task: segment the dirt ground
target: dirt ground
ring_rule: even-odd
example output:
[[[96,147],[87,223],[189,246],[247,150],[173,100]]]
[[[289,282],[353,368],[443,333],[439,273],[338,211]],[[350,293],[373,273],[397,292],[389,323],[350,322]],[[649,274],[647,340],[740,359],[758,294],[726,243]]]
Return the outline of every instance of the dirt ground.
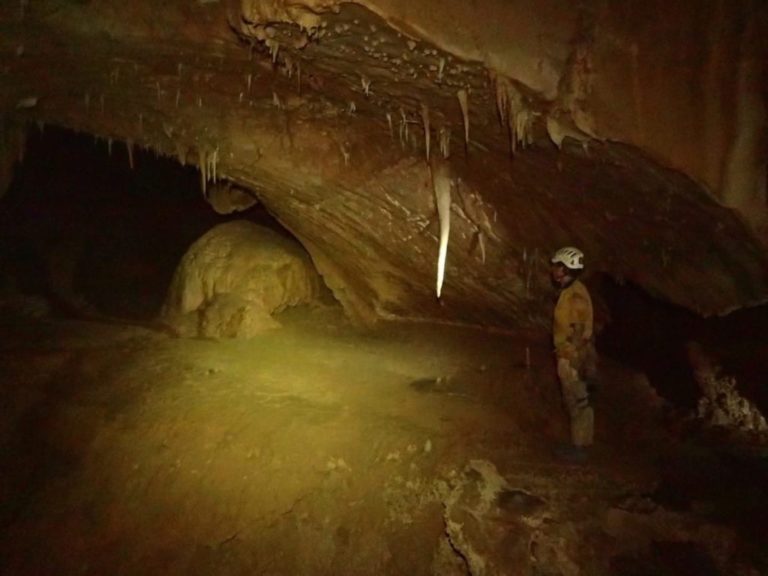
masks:
[[[641,376],[614,365],[604,365],[603,388],[597,399],[597,445],[586,464],[563,463],[551,453],[568,435],[546,338],[531,335],[512,336],[443,326],[398,325],[371,332],[354,331],[333,308],[301,308],[280,316],[284,328],[247,340],[181,339],[136,326],[55,320],[6,320],[0,332],[0,369],[2,392],[1,444],[0,572],[11,575],[50,574],[270,574],[564,574],[689,574],[673,566],[699,567],[696,574],[717,574],[740,564],[742,546],[734,528],[701,515],[668,509],[650,497],[659,486],[664,458],[672,443],[662,403]]]

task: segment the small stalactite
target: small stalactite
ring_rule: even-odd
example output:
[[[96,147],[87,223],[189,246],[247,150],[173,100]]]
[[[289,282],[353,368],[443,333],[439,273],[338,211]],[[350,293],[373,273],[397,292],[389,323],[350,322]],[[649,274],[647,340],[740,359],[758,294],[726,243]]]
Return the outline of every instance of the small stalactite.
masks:
[[[198,161],[201,177],[201,187],[203,196],[207,199],[207,168],[208,162],[207,155],[206,151],[201,148],[198,151]]]
[[[519,146],[524,148],[533,143],[533,124],[535,113],[527,106],[521,93],[509,80],[497,74],[493,71],[489,71],[490,80],[494,90],[497,112],[500,124],[507,134],[512,155],[516,154]]]
[[[530,110],[526,108],[522,108],[514,114],[514,127],[511,129],[514,143],[525,148],[533,143],[533,127],[534,113]],[[512,116],[509,121],[512,123]]]
[[[441,154],[444,159],[448,159],[450,155],[450,146],[451,132],[450,127],[446,126],[442,126],[439,131],[439,142],[440,150]]]
[[[530,289],[529,277],[528,256],[526,247],[524,247],[522,254],[522,268],[524,272],[525,280],[525,297],[528,298],[529,296],[529,287]]]
[[[429,162],[430,158],[430,151],[431,137],[430,124],[429,109],[426,104],[422,103],[421,106],[421,114],[424,132],[425,142],[425,147],[426,161]]]
[[[538,248],[534,248],[532,254],[529,254],[527,248],[524,247],[522,255],[523,265],[522,270],[523,270],[525,286],[525,299],[531,298],[531,290],[533,279],[538,267],[539,255]]]
[[[294,64],[293,60],[289,54],[285,54],[283,58],[283,66],[282,70],[285,75],[290,79],[292,79],[294,71]]]
[[[218,147],[213,150],[213,152],[208,156],[209,158],[210,166],[208,172],[211,182],[215,184],[218,182]]]
[[[273,65],[277,63],[280,47],[279,42],[273,39],[265,39],[265,44],[269,50],[270,55],[271,59]]]
[[[216,184],[219,180],[218,173],[219,148],[217,147],[211,151],[201,148],[198,149],[198,162],[200,173],[202,194],[204,198],[208,199],[208,183]],[[183,166],[186,162],[186,153],[182,147],[177,145],[176,152],[180,162]]]
[[[349,143],[345,142],[339,144],[340,151],[341,151],[345,166],[349,166],[351,157],[351,153]]]
[[[494,90],[497,112],[501,126],[508,127],[509,95],[506,81],[498,76],[493,70],[489,71],[490,80]]]
[[[134,166],[133,141],[129,140],[127,142],[126,140],[126,145],[130,169],[133,170]]]
[[[468,92],[464,87],[457,92],[457,96],[461,110],[464,127],[465,145],[468,151],[469,143],[470,126],[469,123],[469,109]]]
[[[400,115],[401,117],[399,130],[400,134],[400,138],[401,148],[405,151],[408,141],[409,137],[409,133],[408,120],[405,112],[402,107],[400,110]]]
[[[478,244],[480,249],[481,255],[481,262],[485,265],[486,259],[486,252],[484,235],[482,231],[478,230],[477,233]]]
[[[175,146],[176,153],[176,157],[178,161],[182,166],[186,166],[187,155],[186,150],[183,145],[177,142]]]

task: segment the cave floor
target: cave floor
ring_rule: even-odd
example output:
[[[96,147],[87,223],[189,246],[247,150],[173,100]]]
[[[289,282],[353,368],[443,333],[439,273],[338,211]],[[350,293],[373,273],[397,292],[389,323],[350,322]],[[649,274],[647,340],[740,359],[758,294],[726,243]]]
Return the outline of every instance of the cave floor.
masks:
[[[547,340],[530,335],[513,336],[432,325],[391,326],[375,333],[355,332],[330,309],[303,309],[281,316],[283,328],[249,340],[178,339],[137,326],[57,320],[5,324],[0,331],[0,371],[3,395],[0,530],[0,570],[5,574],[443,574],[510,573],[504,567],[523,560],[541,574],[622,574],[618,557],[642,554],[650,541],[692,541],[733,553],[732,534],[656,505],[646,497],[659,485],[659,462],[669,444],[658,400],[641,377],[617,366],[605,366],[604,388],[597,400],[597,445],[586,464],[567,464],[551,454],[567,433]],[[482,498],[495,485],[491,505]]]

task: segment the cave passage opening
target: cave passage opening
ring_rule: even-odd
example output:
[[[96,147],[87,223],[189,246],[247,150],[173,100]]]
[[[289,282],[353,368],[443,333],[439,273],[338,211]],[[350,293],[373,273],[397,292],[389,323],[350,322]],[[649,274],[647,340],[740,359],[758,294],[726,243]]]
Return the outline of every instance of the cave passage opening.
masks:
[[[599,275],[591,282],[598,301],[598,322],[604,325],[597,336],[597,347],[600,355],[645,374],[657,393],[678,408],[686,411],[695,410],[702,393],[696,381],[688,350],[692,343],[702,346],[723,375],[735,377],[739,391],[764,413],[768,413],[768,390],[764,384],[768,379],[768,366],[765,361],[768,353],[768,333],[764,330],[768,323],[768,306],[764,305],[738,310],[721,317],[704,318],[691,311],[654,297],[631,282],[619,282],[605,275]]]
[[[199,169],[138,147],[129,150],[125,142],[112,142],[62,128],[46,126],[40,130],[29,128],[24,162],[17,164],[13,180],[5,196],[0,201],[0,265],[3,279],[0,291],[4,299],[35,299],[48,305],[51,312],[68,316],[94,315],[137,321],[150,321],[157,317],[178,262],[193,242],[214,226],[232,220],[247,220],[294,238],[259,202],[242,212],[220,215],[202,197]]]

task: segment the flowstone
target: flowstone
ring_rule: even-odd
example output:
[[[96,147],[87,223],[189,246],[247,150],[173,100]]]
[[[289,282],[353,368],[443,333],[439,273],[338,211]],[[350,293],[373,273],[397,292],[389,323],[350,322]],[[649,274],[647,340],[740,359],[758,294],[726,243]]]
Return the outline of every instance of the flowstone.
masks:
[[[687,348],[689,360],[693,369],[695,379],[702,393],[697,406],[697,417],[709,426],[722,428],[738,433],[755,433],[762,441],[768,441],[768,424],[764,416],[754,404],[740,394],[734,377],[722,374],[722,368],[704,352],[703,347],[692,341]]]
[[[161,314],[163,322],[171,327],[181,336],[200,336],[218,338],[247,338],[280,325],[271,315],[292,306],[310,303],[318,294],[320,279],[309,257],[299,244],[271,230],[246,221],[233,221],[213,228],[193,244],[182,259],[175,273]]]

